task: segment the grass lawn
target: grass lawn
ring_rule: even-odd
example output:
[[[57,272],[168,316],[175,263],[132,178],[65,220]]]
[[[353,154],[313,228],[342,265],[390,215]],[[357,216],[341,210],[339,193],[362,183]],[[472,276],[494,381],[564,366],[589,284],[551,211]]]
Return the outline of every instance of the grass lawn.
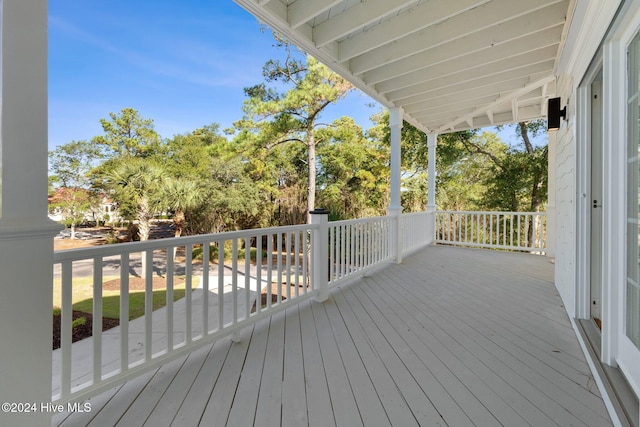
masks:
[[[72,301],[74,310],[92,313],[93,309],[93,277],[81,277],[73,279],[73,290]],[[119,319],[120,313],[120,290],[103,290],[102,303],[103,317],[115,319]],[[129,295],[129,319],[131,320],[144,315],[144,306],[145,292],[140,290],[130,290]],[[153,310],[166,306],[166,289],[154,289],[153,294]],[[54,309],[61,307],[61,278],[54,279],[53,298],[53,305]],[[183,281],[174,285],[174,301],[184,297],[185,291],[185,283]],[[103,283],[120,278],[118,276],[104,276]],[[193,277],[192,282],[192,289],[197,287],[199,277]],[[175,277],[176,282],[180,279],[184,280],[184,277]]]

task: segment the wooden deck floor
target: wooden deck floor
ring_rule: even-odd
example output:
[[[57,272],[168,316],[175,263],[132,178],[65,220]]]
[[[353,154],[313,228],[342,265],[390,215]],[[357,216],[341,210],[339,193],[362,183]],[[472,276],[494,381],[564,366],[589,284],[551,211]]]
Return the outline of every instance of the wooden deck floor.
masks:
[[[296,426],[509,426],[609,426],[610,420],[552,280],[553,265],[544,257],[512,253],[434,246],[359,281],[334,289],[327,303],[304,302],[245,330],[241,343],[222,340],[90,400],[91,412],[56,415],[53,425],[70,426]]]

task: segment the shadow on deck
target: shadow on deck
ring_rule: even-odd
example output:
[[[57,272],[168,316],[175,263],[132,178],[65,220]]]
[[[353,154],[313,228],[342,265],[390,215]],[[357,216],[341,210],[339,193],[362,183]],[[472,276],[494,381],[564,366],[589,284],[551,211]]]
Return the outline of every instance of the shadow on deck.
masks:
[[[606,426],[612,424],[553,282],[553,266],[546,257],[513,253],[434,246],[351,284],[333,288],[327,303],[303,302],[245,329],[239,344],[225,338],[91,399],[91,411],[54,415],[53,425],[70,426],[165,426],[253,426],[387,426],[521,426]]]

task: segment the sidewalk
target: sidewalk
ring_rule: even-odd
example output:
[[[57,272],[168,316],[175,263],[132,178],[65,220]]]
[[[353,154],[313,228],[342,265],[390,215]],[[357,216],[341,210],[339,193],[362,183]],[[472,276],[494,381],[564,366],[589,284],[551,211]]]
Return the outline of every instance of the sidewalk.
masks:
[[[72,361],[72,388],[91,381],[93,377],[93,337],[72,343],[71,357]],[[121,326],[102,332],[102,371],[104,375],[120,368],[120,344]],[[128,358],[130,364],[144,359],[145,323],[145,315],[129,322],[129,346]],[[255,280],[252,276],[249,281],[249,290],[245,289],[246,280],[238,274],[236,295],[238,320],[245,317],[248,291],[249,311],[260,294],[260,289],[268,285],[263,279],[259,289]],[[166,350],[167,342],[167,307],[152,312],[152,354]],[[187,311],[186,300],[183,298],[173,303],[173,340],[174,346],[186,340]],[[191,322],[192,336],[202,335],[204,294],[201,276],[199,287],[192,292]],[[219,318],[218,303],[218,275],[210,275],[208,297],[208,330],[217,330]],[[227,324],[233,320],[233,307],[232,276],[224,276],[223,305],[223,322]],[[53,350],[53,360],[52,391],[54,396],[59,393],[61,378],[62,357],[61,349]]]

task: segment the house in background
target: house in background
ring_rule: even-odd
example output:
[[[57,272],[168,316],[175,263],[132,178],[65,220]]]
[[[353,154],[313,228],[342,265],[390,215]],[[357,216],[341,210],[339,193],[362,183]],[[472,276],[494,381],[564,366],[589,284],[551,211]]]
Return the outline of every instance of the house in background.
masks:
[[[557,97],[564,112],[558,128],[549,133],[549,254],[555,258],[555,284],[615,424],[637,421],[640,380],[639,156],[640,146],[640,0],[465,0],[453,1],[381,0],[235,0],[243,7],[390,109],[392,188],[390,216],[400,214],[400,130],[404,119],[429,135],[430,160],[429,211],[435,211],[435,153],[439,133],[546,117],[561,113],[548,110],[548,99]],[[47,6],[42,0],[3,0],[0,4],[1,105],[0,116],[0,338],[6,344],[0,354],[0,396],[4,402],[48,402],[51,397],[51,327],[52,239],[60,227],[47,219]],[[34,425],[49,425],[48,413],[30,418]],[[0,423],[9,424],[17,419],[11,414],[0,414]]]
[[[103,194],[99,195],[93,200],[90,199],[88,190],[82,189],[72,189],[61,187],[56,190],[48,199],[49,205],[49,219],[58,222],[64,223],[65,220],[73,214],[68,210],[72,208],[72,203],[67,204],[67,212],[64,212],[65,208],[63,203],[59,203],[71,197],[74,197],[74,193],[78,194],[86,200],[83,211],[79,212],[76,219],[78,224],[86,222],[97,224],[113,224],[123,220],[119,213],[117,204],[107,196]],[[58,206],[51,207],[53,202]]]

